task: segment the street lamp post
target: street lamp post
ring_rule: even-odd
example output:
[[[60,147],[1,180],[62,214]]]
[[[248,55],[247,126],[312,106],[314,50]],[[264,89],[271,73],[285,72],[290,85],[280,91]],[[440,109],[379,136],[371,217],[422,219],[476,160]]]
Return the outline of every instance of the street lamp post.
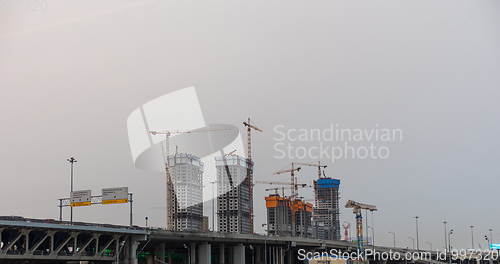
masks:
[[[448,231],[448,239],[449,255],[450,253],[449,260],[449,264],[453,263],[452,262],[451,251],[452,248],[451,243],[451,235],[452,235],[454,230],[453,229],[450,229],[449,233]]]
[[[416,229],[416,238],[417,252],[419,249],[419,229],[418,222],[419,216],[415,216],[414,219],[415,217]]]
[[[412,244],[414,250],[415,248],[415,238],[414,238],[410,236],[407,238],[412,240]]]
[[[393,247],[396,248],[396,236],[395,232],[391,232],[393,231],[387,233],[392,234],[393,238]]]
[[[431,252],[433,249],[432,243],[427,241],[425,242],[428,246],[429,244],[429,248]]]
[[[266,230],[264,245],[264,263],[267,263],[267,240],[269,233],[268,224],[262,224],[263,229],[265,227],[266,227],[265,232]]]
[[[446,250],[448,248],[447,243],[447,223],[449,223],[445,220],[443,221],[444,227],[444,249]]]
[[[490,248],[491,242],[491,237],[488,235],[486,235],[484,236],[487,244],[487,248],[486,249]]]
[[[471,249],[474,249],[474,226],[472,225],[470,226],[471,232],[471,247],[472,245]]]
[[[74,184],[73,185],[74,179],[74,163],[78,162],[77,161],[74,157],[70,157],[70,158],[66,160],[70,163],[70,178],[71,176],[70,185],[71,183],[70,190],[70,197],[73,192],[73,188]],[[70,222],[72,225],[73,221],[73,206],[71,206],[71,200],[70,203]]]

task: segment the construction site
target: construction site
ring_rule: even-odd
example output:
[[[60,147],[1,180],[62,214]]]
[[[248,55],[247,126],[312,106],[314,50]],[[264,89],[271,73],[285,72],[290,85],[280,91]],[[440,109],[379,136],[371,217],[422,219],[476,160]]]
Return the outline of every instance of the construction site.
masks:
[[[252,123],[249,118],[242,123],[246,131],[247,142],[246,151],[246,157],[236,154],[236,150],[215,158],[216,172],[216,177],[212,184],[216,184],[216,195],[213,199],[212,217],[212,231],[223,233],[254,234],[254,186],[268,185],[263,189],[270,193],[262,201],[266,208],[267,216],[267,222],[262,226],[268,235],[310,238],[325,240],[341,240],[340,207],[339,203],[341,180],[327,176],[326,170],[327,166],[320,161],[310,163],[300,162],[292,162],[288,168],[274,172],[272,177],[277,179],[277,176],[289,176],[289,181],[255,181],[253,176],[254,164],[252,157],[252,133],[263,131]],[[165,163],[167,210],[167,230],[195,232],[208,230],[208,220],[210,216],[203,209],[203,164],[198,156],[187,153],[177,153],[170,155],[169,149],[169,138],[174,135],[183,134],[216,132],[225,129],[200,129],[191,131],[154,131],[150,134],[164,136],[163,152]],[[363,241],[362,235],[363,231],[361,210],[374,210],[374,208],[354,202],[345,206],[353,209],[356,219],[357,240]],[[310,183],[299,182],[299,174],[304,173],[306,167],[314,168],[315,179]],[[313,192],[313,197],[301,196],[302,189],[311,188]],[[345,240],[351,240],[346,231]]]

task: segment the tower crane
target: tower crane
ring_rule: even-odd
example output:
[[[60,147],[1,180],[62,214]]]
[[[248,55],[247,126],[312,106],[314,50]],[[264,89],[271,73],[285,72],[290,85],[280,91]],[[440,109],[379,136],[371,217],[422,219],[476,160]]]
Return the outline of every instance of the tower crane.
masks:
[[[167,229],[171,230],[175,230],[177,226],[177,212],[178,208],[177,197],[175,193],[169,169],[169,163],[168,156],[170,151],[169,140],[171,136],[182,134],[189,134],[210,132],[217,131],[222,131],[233,130],[231,129],[196,129],[194,130],[187,130],[183,131],[179,130],[157,131],[149,131],[150,134],[154,136],[161,135],[165,136],[164,145],[162,143],[162,151],[164,162],[165,167],[166,183],[166,197],[167,225]]]
[[[297,184],[297,181],[295,175],[296,170],[297,172],[301,170],[301,167],[294,168],[294,163],[292,163],[290,169],[281,170],[274,173],[273,175],[277,175],[285,173],[290,173],[291,177],[291,182],[290,180],[291,185],[294,185],[296,186],[295,187],[292,191],[292,192],[291,196],[294,197],[297,195],[298,190],[297,186],[294,184]]]
[[[305,163],[299,162],[293,163],[297,165],[308,166],[317,167],[318,169],[318,178],[322,178],[322,174],[325,175],[324,174],[324,169],[327,168],[327,165],[325,165],[321,164],[321,161],[318,161],[318,163]],[[322,169],[323,169],[323,173],[322,173]]]
[[[249,119],[245,122],[243,122],[243,124],[247,129],[247,160],[248,158],[251,162],[252,161],[251,150],[251,131],[254,130],[259,132],[263,132],[264,131],[252,124],[250,118],[247,118]]]
[[[357,242],[357,246],[359,250],[362,250],[363,245],[362,240],[363,242],[363,225],[362,214],[362,210],[377,211],[377,207],[376,206],[362,203],[356,202],[352,200],[348,200],[345,206],[347,208],[352,208],[354,213],[356,217],[356,228]]]
[[[246,127],[247,131],[247,176],[246,180],[249,187],[249,195],[250,201],[253,201],[253,166],[251,141],[251,134],[252,130],[258,131],[259,132],[263,132],[263,130],[262,130],[251,123],[250,117],[249,116],[248,120],[243,122],[244,127]],[[253,210],[253,205],[251,205],[250,208],[250,224],[251,228],[250,232],[253,233],[253,219],[254,215]]]

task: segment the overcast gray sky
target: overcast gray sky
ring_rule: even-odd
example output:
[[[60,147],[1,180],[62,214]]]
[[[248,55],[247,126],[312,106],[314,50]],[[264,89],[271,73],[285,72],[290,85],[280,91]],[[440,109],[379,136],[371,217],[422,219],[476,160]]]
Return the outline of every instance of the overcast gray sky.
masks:
[[[333,122],[349,128],[391,127],[404,131],[403,142],[391,145],[391,157],[386,160],[341,160],[329,165],[327,175],[341,179],[342,205],[348,198],[374,204],[380,208],[375,220],[377,243],[391,244],[390,231],[396,231],[400,247],[409,245],[408,236],[415,236],[413,215],[421,216],[421,245],[426,241],[443,246],[442,220],[446,218],[456,231],[455,246],[466,247],[470,245],[469,225],[477,225],[476,244],[491,227],[500,241],[500,214],[497,203],[500,147],[499,97],[500,71],[500,2],[493,0],[466,0],[276,1],[151,1],[141,0],[75,1],[53,0],[0,0],[0,124],[1,215],[18,215],[40,218],[58,218],[57,198],[69,195],[69,168],[64,160],[73,154],[77,159],[76,188],[98,191],[103,187],[128,186],[136,198],[135,222],[142,224],[146,215],[156,227],[164,223],[164,180],[161,175],[134,169],[127,138],[126,120],[131,111],[143,103],[172,91],[195,85],[208,123],[240,124],[249,114],[265,132],[253,138],[257,179],[269,178],[272,172],[287,167],[290,161],[276,159],[274,126],[281,124],[289,128],[326,128]],[[127,224],[127,207],[119,206],[78,208],[75,213],[76,220]],[[256,186],[256,227],[265,221],[264,186]],[[353,223],[355,218],[350,210],[342,209],[341,220]],[[305,182],[316,176],[310,167],[301,174]]]

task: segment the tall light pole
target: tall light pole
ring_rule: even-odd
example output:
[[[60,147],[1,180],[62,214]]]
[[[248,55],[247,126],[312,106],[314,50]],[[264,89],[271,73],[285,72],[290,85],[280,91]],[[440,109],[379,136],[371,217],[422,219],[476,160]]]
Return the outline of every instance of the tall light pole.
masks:
[[[418,222],[419,216],[415,216],[414,219],[415,217],[416,229],[416,238],[417,252],[419,249],[419,229]]]
[[[78,162],[77,161],[74,157],[71,157],[68,159],[67,160],[70,164],[71,171],[70,172],[71,181],[70,192],[70,197],[73,192],[74,172],[74,163]],[[72,225],[73,221],[73,208],[71,205],[71,200],[70,203],[70,222]]]
[[[387,233],[392,234],[393,238],[393,247],[396,248],[396,236],[395,232],[391,232],[393,231]]]
[[[449,223],[445,220],[443,221],[444,227],[444,249],[446,250],[448,248],[447,243],[447,223]]]
[[[264,263],[267,263],[267,239],[269,235],[269,231],[268,227],[269,228],[268,224],[264,224],[266,223],[262,224],[263,229],[265,227],[266,227],[265,232],[266,230],[264,245]]]
[[[410,236],[409,235],[408,239],[412,240],[413,249],[415,249],[415,238],[414,238]]]
[[[431,252],[433,250],[433,246],[431,242],[426,241],[425,243],[428,245],[429,245],[430,248],[429,248]]]
[[[471,249],[474,249],[474,226],[472,225],[470,226],[471,232],[471,245],[472,245]]]
[[[448,243],[449,251],[450,253],[448,254],[451,254],[451,249],[452,249],[451,242],[451,235],[452,235],[454,230],[453,229],[450,229],[449,233],[448,231]],[[451,255],[449,257],[449,264],[453,263],[452,262],[452,258]]]
[[[492,245],[494,243],[493,238],[493,229],[490,228],[489,230],[490,242]]]
[[[488,236],[490,235],[486,235],[484,236],[487,244],[487,249],[490,249],[491,248],[490,244],[491,246],[491,237]]]

